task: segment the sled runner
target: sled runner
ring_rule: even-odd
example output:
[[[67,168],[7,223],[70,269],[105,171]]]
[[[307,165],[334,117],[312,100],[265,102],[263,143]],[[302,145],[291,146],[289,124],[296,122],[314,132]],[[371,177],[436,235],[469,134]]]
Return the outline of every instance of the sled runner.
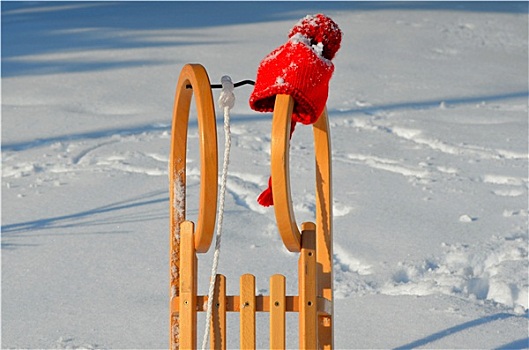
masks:
[[[290,188],[289,150],[291,118],[295,102],[290,95],[280,94],[275,99],[272,123],[271,152],[271,169],[274,209],[278,229],[285,247],[291,252],[299,252],[298,273],[298,295],[285,295],[285,277],[279,273],[270,277],[270,295],[255,295],[255,276],[244,273],[240,278],[240,295],[226,295],[226,278],[220,274],[216,276],[210,332],[210,349],[226,349],[226,312],[239,312],[240,324],[239,340],[241,349],[251,349],[256,347],[255,312],[268,312],[270,320],[270,349],[280,349],[286,346],[286,312],[295,312],[299,313],[299,346],[303,349],[331,349],[333,345],[333,284],[331,153],[328,122],[326,108],[313,125],[316,181],[316,214],[315,223],[307,222],[298,226],[294,213]],[[205,68],[198,64],[188,64],[183,67],[177,84],[173,115],[171,149],[169,162],[170,200],[170,349],[197,349],[197,312],[204,312],[208,297],[197,293],[198,254],[207,252],[211,244],[216,220],[218,176],[218,152],[215,115],[210,82]],[[199,209],[196,223],[186,220],[186,156],[189,113],[192,95],[196,101],[201,164]]]

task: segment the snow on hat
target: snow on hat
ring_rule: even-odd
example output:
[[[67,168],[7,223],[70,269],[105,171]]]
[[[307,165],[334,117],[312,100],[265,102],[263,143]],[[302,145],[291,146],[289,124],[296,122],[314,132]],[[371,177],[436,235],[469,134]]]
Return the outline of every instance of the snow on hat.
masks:
[[[315,122],[324,110],[328,96],[329,82],[335,68],[331,61],[340,47],[342,33],[337,24],[330,18],[322,14],[305,16],[291,30],[288,36],[289,40],[283,45],[273,51],[261,61],[257,71],[257,77],[254,89],[249,99],[250,107],[256,111],[273,112],[276,94],[287,94],[292,96],[295,102],[292,117],[291,135],[296,123],[311,124]],[[263,192],[257,200],[262,206],[269,206],[273,204],[270,179],[268,189]]]

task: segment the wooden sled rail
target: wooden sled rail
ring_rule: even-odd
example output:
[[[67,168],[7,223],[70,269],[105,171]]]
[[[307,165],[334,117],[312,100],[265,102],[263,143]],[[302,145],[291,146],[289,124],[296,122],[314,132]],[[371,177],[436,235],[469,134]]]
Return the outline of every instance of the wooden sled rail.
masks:
[[[333,343],[333,335],[332,326],[323,326],[328,323],[332,323],[333,293],[333,248],[332,225],[332,188],[331,149],[327,110],[326,107],[313,126],[315,164],[316,221],[315,225],[316,229],[317,263],[320,269],[317,280],[317,295],[330,301],[331,315],[325,321],[319,323],[318,337],[323,348],[331,348]],[[291,193],[289,169],[290,130],[294,101],[292,97],[287,95],[276,96],[272,125],[271,150],[271,165],[272,187],[275,216],[279,232],[287,249],[293,252],[299,252],[301,247],[301,236],[295,218]]]
[[[212,94],[210,87],[209,78],[204,67],[198,64],[188,64],[183,67],[177,85],[173,115],[171,153],[169,161],[170,173],[170,202],[172,206],[170,222],[174,232],[178,231],[179,224],[185,220],[185,201],[187,134],[191,99],[194,94],[197,109],[200,152],[200,194],[195,246],[198,252],[205,252],[210,248],[215,226],[217,205],[218,171],[218,151],[215,112]],[[179,189],[183,198],[176,204]],[[191,85],[194,89],[187,89],[186,85]]]
[[[182,267],[180,245],[180,224],[186,220],[186,174],[187,152],[187,135],[191,100],[194,94],[197,110],[200,153],[200,192],[198,218],[196,231],[194,236],[193,249],[199,252],[206,252],[210,247],[215,227],[217,204],[218,172],[218,156],[215,112],[208,74],[201,64],[187,64],[182,68],[176,88],[172,120],[172,133],[169,163],[170,233],[170,296],[172,300],[180,295],[180,267]],[[179,349],[180,329],[180,314],[170,311],[170,349]],[[192,85],[192,90],[186,87]]]
[[[293,97],[286,95],[278,95],[276,98],[272,123],[271,156],[272,189],[276,219],[281,236],[287,249],[293,252],[300,252],[300,234],[293,210],[290,185],[289,164],[290,142],[290,128],[294,103]],[[330,238],[332,217],[331,184],[331,153],[327,113],[326,108],[313,126],[316,168],[316,224],[321,227],[320,233],[322,238]]]

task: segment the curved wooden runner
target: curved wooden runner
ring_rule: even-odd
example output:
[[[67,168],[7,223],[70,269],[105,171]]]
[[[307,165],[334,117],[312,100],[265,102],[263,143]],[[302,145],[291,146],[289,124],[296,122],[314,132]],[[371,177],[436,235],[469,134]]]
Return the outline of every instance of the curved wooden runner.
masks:
[[[201,165],[200,174],[200,198],[198,212],[198,218],[194,235],[194,250],[205,253],[210,247],[214,231],[216,217],[217,203],[218,173],[218,158],[216,124],[213,99],[208,76],[204,66],[197,64],[188,64],[183,67],[177,85],[173,113],[171,150],[169,159],[170,207],[170,291],[172,300],[180,295],[180,226],[186,219],[186,165],[187,135],[191,100],[194,95],[197,111]],[[179,338],[180,328],[179,315],[171,300],[170,321],[170,340],[171,348],[179,348]]]
[[[317,295],[329,301],[329,315],[322,316],[318,323],[318,329],[319,344],[324,348],[332,348],[333,340],[332,324],[333,292],[333,278],[332,219],[332,191],[331,150],[327,111],[325,109],[313,126],[316,180],[316,260],[321,269],[318,273],[317,280]],[[291,194],[289,169],[290,129],[294,100],[290,95],[276,95],[272,125],[271,152],[271,166],[272,188],[275,214],[279,232],[285,245],[289,251],[300,252],[302,245],[302,237],[295,219]]]

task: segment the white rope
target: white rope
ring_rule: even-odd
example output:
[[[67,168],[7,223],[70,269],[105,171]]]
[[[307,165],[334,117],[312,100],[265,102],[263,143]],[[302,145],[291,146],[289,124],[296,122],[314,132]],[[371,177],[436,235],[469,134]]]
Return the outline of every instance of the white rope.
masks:
[[[207,309],[204,335],[202,345],[202,350],[206,350],[209,334],[209,325],[211,321],[214,291],[216,277],[220,252],[222,229],[225,196],[229,159],[229,155],[231,144],[230,119],[230,115],[229,111],[233,108],[235,101],[235,97],[233,92],[234,88],[234,84],[229,76],[224,76],[221,78],[222,90],[218,101],[224,112],[224,123],[225,141],[224,158],[221,181],[218,218],[216,230],[216,237],[215,248],[209,286]]]

